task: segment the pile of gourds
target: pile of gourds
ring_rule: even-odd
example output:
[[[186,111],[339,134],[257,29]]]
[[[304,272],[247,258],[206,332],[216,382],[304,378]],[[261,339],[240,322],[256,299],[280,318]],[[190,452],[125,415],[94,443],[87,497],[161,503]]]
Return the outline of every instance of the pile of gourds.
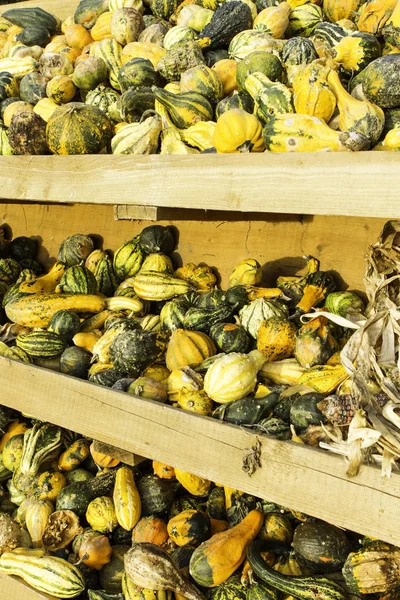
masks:
[[[9,257],[0,259],[0,289],[6,322],[0,331],[0,355],[51,369],[129,394],[172,405],[187,411],[216,418],[285,440],[291,439],[315,446],[322,444],[329,449],[332,441],[346,443],[346,431],[354,425],[371,434],[371,442],[359,436],[353,450],[360,457],[373,446],[377,460],[384,451],[351,392],[352,381],[340,358],[340,352],[353,333],[353,321],[363,320],[364,302],[355,293],[336,291],[332,273],[320,270],[318,259],[308,257],[307,273],[303,276],[279,277],[274,288],[262,287],[262,266],[251,257],[240,262],[231,272],[228,290],[218,289],[216,272],[204,263],[189,263],[175,269],[170,257],[176,245],[172,228],[153,224],[143,229],[139,235],[123,244],[113,255],[94,247],[92,237],[76,233],[62,241],[57,261],[45,275],[41,274],[41,265],[36,261],[37,243],[33,238],[19,237],[4,243],[3,254]],[[389,398],[372,378],[368,389],[382,407]],[[349,467],[351,472],[357,472],[358,465]]]
[[[212,482],[156,461],[145,461],[135,468],[122,463],[115,456],[96,449],[95,442],[51,424],[35,420],[0,406],[0,424],[4,433],[0,439],[0,572],[20,577],[37,590],[56,598],[76,598],[92,600],[171,600],[173,592],[177,600],[252,600],[301,598],[307,600],[345,600],[348,595],[376,594],[374,597],[395,598],[400,568],[400,550],[383,542],[362,537],[306,515]]]
[[[0,154],[94,154],[105,152],[120,154],[188,154],[204,152],[288,152],[311,151],[399,150],[400,143],[400,2],[396,0],[298,0],[225,0],[81,0],[75,14],[62,21],[39,8],[18,8],[5,11],[0,19]]]

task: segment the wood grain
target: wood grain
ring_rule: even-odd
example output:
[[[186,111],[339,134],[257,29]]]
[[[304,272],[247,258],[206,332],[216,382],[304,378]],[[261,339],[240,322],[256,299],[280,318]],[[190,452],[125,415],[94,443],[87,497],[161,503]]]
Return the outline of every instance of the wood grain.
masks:
[[[64,19],[68,16],[74,14],[75,10],[79,3],[79,0],[27,0],[23,2],[12,3],[4,6],[0,6],[0,14],[12,8],[33,7],[40,7],[49,12],[57,16],[61,19]]]
[[[334,524],[399,545],[400,541],[400,530],[393,526],[393,515],[400,514],[400,475],[395,473],[390,480],[382,479],[378,468],[364,466],[357,478],[347,479],[342,458],[292,442],[282,442],[262,436],[262,467],[250,478],[242,469],[244,450],[251,447],[255,441],[255,436],[239,428],[164,405],[114,391],[53,372],[1,358],[2,385],[0,389],[0,403],[41,418],[134,453],[163,462],[206,478],[318,517]]]
[[[143,157],[108,155],[60,157],[56,156],[17,156],[0,158],[0,197],[4,199],[43,202],[125,204],[227,211],[317,214],[376,217],[393,217],[398,215],[398,179],[400,168],[400,154],[393,152],[363,152],[351,154],[341,153],[276,154],[168,156],[155,155]]]
[[[0,598],[3,600],[54,600],[54,596],[50,596],[37,591],[32,588],[23,582],[21,579],[13,577],[0,573]]]
[[[364,290],[362,280],[365,269],[365,255],[369,244],[375,242],[386,220],[381,219],[288,215],[263,215],[235,213],[173,210],[160,209],[161,224],[176,226],[178,241],[177,250],[173,255],[175,266],[180,266],[182,262],[205,262],[216,268],[222,277],[222,285],[227,285],[229,276],[236,263],[248,257],[253,257],[263,265],[265,285],[274,285],[278,275],[293,275],[305,265],[303,255],[312,254],[321,260],[321,268],[334,271],[338,285],[342,287],[346,284],[352,289]],[[124,242],[138,234],[145,227],[153,222],[133,221],[114,221],[113,206],[26,204],[0,204],[0,222],[6,227],[8,238],[24,235],[36,237],[42,245],[39,256],[41,262],[48,265],[55,261],[60,243],[68,236],[74,233],[94,234],[97,247],[115,250]]]

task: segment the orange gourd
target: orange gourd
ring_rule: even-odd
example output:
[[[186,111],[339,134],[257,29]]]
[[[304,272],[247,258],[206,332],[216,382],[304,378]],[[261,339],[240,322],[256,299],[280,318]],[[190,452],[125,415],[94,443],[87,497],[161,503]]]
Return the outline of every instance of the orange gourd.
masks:
[[[99,571],[104,565],[109,563],[111,559],[112,551],[110,543],[108,539],[105,535],[94,535],[83,534],[83,538],[79,550],[78,555],[82,563],[91,568]]]
[[[150,543],[161,546],[167,542],[169,536],[166,523],[161,518],[153,516],[150,516],[141,518],[133,529],[132,534],[132,543]]]
[[[8,440],[17,435],[23,434],[28,430],[29,426],[25,423],[17,421],[13,421],[13,422],[9,424],[6,431],[2,437],[0,441],[0,451],[2,451]]]
[[[119,465],[121,461],[111,456],[99,452],[94,449],[94,444],[92,443],[90,447],[90,453],[95,463],[99,466],[105,468],[111,468],[115,467]]]
[[[233,91],[237,90],[237,81],[236,77],[237,65],[237,61],[230,59],[223,59],[216,62],[212,67],[218,74],[223,86],[224,97],[229,96]]]
[[[175,479],[175,472],[174,468],[167,465],[161,462],[155,461],[152,462],[152,463],[154,474],[161,478],[162,479],[166,479],[168,480]]]

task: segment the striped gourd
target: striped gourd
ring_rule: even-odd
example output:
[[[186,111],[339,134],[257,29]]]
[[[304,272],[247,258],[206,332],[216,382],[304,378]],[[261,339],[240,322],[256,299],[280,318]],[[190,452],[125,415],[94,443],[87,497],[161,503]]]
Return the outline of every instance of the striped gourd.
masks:
[[[159,18],[168,20],[177,7],[177,0],[150,0],[150,6],[151,10],[154,15]]]
[[[180,88],[182,93],[189,92],[197,92],[206,98],[211,102],[215,103],[222,99],[224,94],[221,80],[218,74],[215,70],[210,68],[205,65],[198,65],[191,68],[181,75]]]
[[[252,30],[243,31],[237,34],[231,41],[228,48],[229,59],[241,60],[254,51],[264,51],[276,54],[281,50],[284,45],[282,40],[276,40],[267,32],[260,30]]]
[[[141,501],[139,493],[136,487],[132,471],[128,467],[124,466],[117,470],[113,495],[114,506],[119,525],[124,529],[129,531],[133,529],[141,517]]]
[[[20,467],[21,473],[36,475],[39,470],[41,464],[56,450],[61,446],[62,440],[62,429],[49,423],[36,422],[24,435],[24,444]]]
[[[18,83],[15,77],[8,72],[2,71],[4,72],[0,72],[0,101],[2,101],[9,97],[19,97],[19,88]]]
[[[340,586],[334,582],[324,578],[307,577],[283,575],[266,564],[261,555],[262,542],[256,541],[251,544],[247,551],[247,557],[254,572],[262,581],[287,594],[292,595],[301,600],[343,600],[347,597]]]
[[[3,13],[3,17],[9,20],[10,22],[23,28],[34,25],[40,25],[48,30],[51,34],[55,34],[58,25],[58,21],[56,17],[43,9],[36,7],[26,7],[22,6],[19,8],[13,8],[8,10]]]
[[[134,238],[124,243],[114,254],[113,266],[115,273],[119,279],[124,280],[137,274],[140,269],[144,259],[144,254],[139,243],[139,237],[137,236]]]
[[[43,534],[47,526],[49,517],[54,511],[54,507],[50,501],[46,500],[35,499],[29,506],[26,512],[25,519],[26,527],[29,533],[34,547],[43,547],[42,540]]]
[[[133,283],[133,287],[138,297],[145,300],[156,301],[163,301],[168,300],[176,296],[186,293],[192,289],[192,286],[186,281],[173,277],[166,273],[161,273],[154,271],[145,271],[138,274]]]
[[[323,43],[328,47],[332,47],[339,43],[343,38],[347,36],[350,32],[340,25],[336,23],[323,22],[318,24],[315,28],[311,39],[316,46],[317,50],[319,45]]]
[[[0,558],[0,572],[10,575],[15,575],[20,577],[35,589],[41,592],[60,598],[74,598],[81,594],[85,588],[85,584],[83,576],[79,570],[73,565],[67,561],[61,558],[45,555],[45,551],[23,549],[23,552],[4,552]]]
[[[22,58],[4,58],[0,59],[0,71],[5,71],[9,73],[16,78],[20,79],[29,73],[36,71],[39,64],[32,56],[27,56]]]
[[[189,27],[185,26],[178,26],[178,25],[171,28],[166,34],[163,40],[163,47],[167,50],[171,49],[175,45],[180,43],[184,41],[192,40],[196,38],[196,32]]]
[[[118,281],[113,269],[112,261],[107,254],[99,262],[96,267],[94,275],[97,282],[99,292],[103,294],[108,297],[113,295],[118,285]]]
[[[115,40],[111,38],[101,40],[94,48],[94,56],[103,59],[106,64],[109,71],[109,77],[112,87],[117,90],[121,90],[118,78],[119,70],[122,65],[121,56],[122,46]]]
[[[83,266],[75,265],[66,270],[61,279],[59,286],[64,293],[77,294],[96,294],[98,290],[98,287],[96,279],[94,275],[90,270]]]
[[[56,333],[48,331],[33,331],[29,333],[19,335],[16,339],[16,345],[33,357],[53,357],[61,355],[66,347],[65,341]]]
[[[128,577],[124,570],[122,581],[122,585],[123,595],[125,600],[172,600],[173,596],[173,592],[169,590],[152,590],[138,587],[133,583],[132,579]]]
[[[1,125],[0,126],[0,156],[6,156],[13,155],[14,153],[9,142],[8,136],[8,132],[7,128]]]
[[[162,129],[162,124],[161,117],[157,114],[153,115],[139,123],[133,123],[122,128],[113,138],[111,142],[112,154],[137,154],[142,155],[155,154],[157,151],[159,139]]]
[[[298,36],[309,37],[314,31],[317,25],[323,21],[323,14],[322,10],[319,6],[310,3],[294,8],[289,17],[289,26],[286,33],[289,37]]]
[[[199,121],[209,121],[213,119],[213,110],[211,104],[204,96],[197,92],[188,92],[180,94],[174,94],[163,89],[153,86],[152,89],[158,101],[166,108],[173,123],[177,128],[185,129]]]
[[[76,294],[49,294],[33,294],[8,303],[5,309],[6,314],[9,320],[20,325],[33,328],[38,327],[39,328],[47,327],[52,316],[59,310],[72,310],[78,313],[97,313],[105,310],[105,300],[96,295]]]

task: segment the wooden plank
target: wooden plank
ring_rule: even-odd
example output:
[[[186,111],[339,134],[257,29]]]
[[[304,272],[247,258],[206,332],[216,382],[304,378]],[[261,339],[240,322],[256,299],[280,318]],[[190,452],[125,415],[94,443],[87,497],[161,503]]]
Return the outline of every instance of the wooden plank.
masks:
[[[0,597],[5,600],[54,600],[55,596],[50,596],[37,591],[23,582],[21,579],[13,577],[0,573]]]
[[[192,215],[184,215],[182,211],[161,209],[163,214],[161,224],[175,226],[179,234],[178,246],[172,256],[175,267],[187,262],[206,262],[219,271],[223,286],[227,284],[229,276],[235,264],[248,257],[256,258],[263,267],[263,280],[266,285],[274,285],[278,275],[293,275],[305,265],[303,255],[311,254],[320,259],[322,268],[334,271],[338,283],[342,288],[346,284],[353,290],[364,290],[362,279],[365,268],[365,255],[369,244],[377,239],[385,220],[379,219],[313,216],[300,217],[296,215],[262,215],[234,213],[210,213],[209,220],[203,211],[190,211]],[[113,206],[78,205],[0,204],[0,221],[6,230],[8,239],[22,235],[35,237],[41,244],[39,260],[47,266],[55,261],[60,243],[68,236],[74,233],[93,234],[97,247],[115,250],[123,243],[134,236],[153,222],[133,221],[114,221]]]
[[[400,545],[400,530],[393,526],[393,516],[400,513],[400,475],[395,473],[390,480],[381,478],[379,469],[364,465],[358,478],[349,479],[345,474],[345,465],[342,458],[298,444],[260,436],[262,467],[250,478],[242,469],[244,451],[253,445],[257,437],[239,428],[164,405],[111,390],[36,367],[0,358],[2,384],[0,388],[0,403],[63,426],[96,439],[197,474],[210,480],[219,482],[320,518],[337,525]]]
[[[400,153],[361,152],[357,153],[256,154],[242,155],[151,156],[139,157],[111,155],[81,156],[24,156],[4,157],[0,158],[0,197],[12,200],[73,203],[128,204],[182,208],[197,208],[226,211],[320,214],[375,217],[399,217],[397,188],[400,166]]]
[[[74,14],[75,10],[79,3],[79,0],[25,0],[27,1],[13,3],[6,5],[0,7],[0,14],[1,14],[12,8],[33,7],[40,7],[63,20],[68,16]]]
[[[114,218],[117,220],[143,220],[154,221],[158,220],[159,216],[159,208],[152,206],[126,205],[114,205]]]

